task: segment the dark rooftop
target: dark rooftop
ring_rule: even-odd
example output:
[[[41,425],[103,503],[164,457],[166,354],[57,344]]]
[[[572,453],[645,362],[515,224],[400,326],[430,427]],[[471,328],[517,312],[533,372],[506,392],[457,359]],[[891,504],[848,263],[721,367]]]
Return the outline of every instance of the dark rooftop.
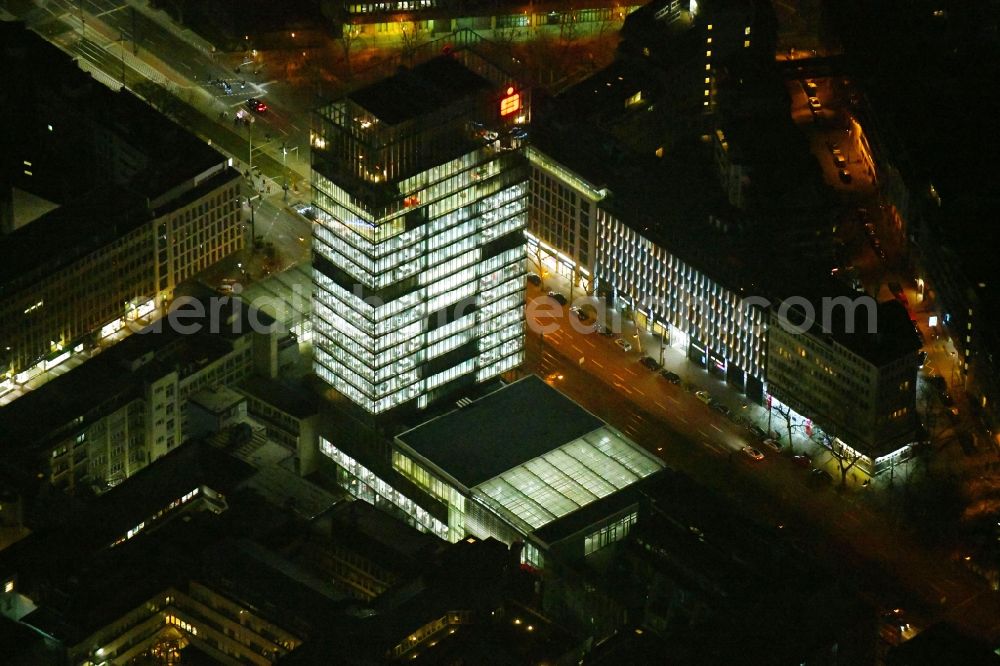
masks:
[[[894,299],[876,304],[874,322],[869,321],[868,307],[859,307],[851,309],[853,320],[846,319],[848,308],[838,306],[826,308],[819,298],[803,294],[813,302],[817,320],[812,329],[817,335],[821,332],[877,367],[887,364],[909,354],[915,356],[922,345],[905,305]],[[820,295],[827,297],[846,297],[852,299],[859,297],[857,293],[846,291],[839,284],[833,284]],[[789,320],[794,324],[802,322],[800,310],[794,306],[788,310]],[[829,311],[828,321],[822,322],[823,311]],[[873,322],[875,330],[868,330]],[[800,292],[802,283],[798,283]]]
[[[401,434],[396,438],[403,444],[428,460],[459,482],[469,488],[603,426],[604,422],[533,374],[495,392]]]
[[[90,193],[85,198],[54,210],[0,239],[0,296],[10,282],[20,285],[19,276],[37,282],[36,268],[49,273],[120,238],[149,221],[151,216],[145,205],[145,200],[137,194],[123,188],[110,186]]]
[[[937,666],[941,664],[961,664],[965,666],[1000,666],[1000,656],[989,645],[961,633],[954,627],[948,624],[939,623],[929,627],[910,640],[890,650],[884,662],[890,666]]]
[[[362,88],[349,95],[350,99],[375,116],[383,123],[395,125],[445,107],[476,92],[492,89],[493,85],[486,79],[466,68],[454,58],[443,55],[408,69],[402,69],[395,75]]]
[[[303,419],[318,414],[321,401],[320,396],[310,390],[305,385],[288,381],[276,380],[253,375],[242,382],[235,388],[245,394],[260,400],[295,418]]]

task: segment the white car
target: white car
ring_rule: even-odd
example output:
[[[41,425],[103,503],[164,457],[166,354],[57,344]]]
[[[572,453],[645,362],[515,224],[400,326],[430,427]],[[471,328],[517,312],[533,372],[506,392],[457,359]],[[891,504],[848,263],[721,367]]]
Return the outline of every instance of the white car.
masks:
[[[615,344],[622,348],[624,352],[628,352],[632,350],[632,346],[630,342],[622,338],[618,338],[615,340]]]
[[[740,450],[749,457],[756,461],[760,461],[764,459],[764,455],[760,451],[755,448],[749,446],[745,446]]]
[[[780,453],[782,447],[780,443],[776,440],[771,438],[763,439],[763,444],[769,447],[773,450]]]
[[[710,404],[712,400],[711,396],[708,392],[703,390],[699,390],[694,395],[701,401],[706,404]]]
[[[807,98],[809,108],[813,111],[819,111],[822,107],[822,105],[818,98],[814,97],[809,97]]]

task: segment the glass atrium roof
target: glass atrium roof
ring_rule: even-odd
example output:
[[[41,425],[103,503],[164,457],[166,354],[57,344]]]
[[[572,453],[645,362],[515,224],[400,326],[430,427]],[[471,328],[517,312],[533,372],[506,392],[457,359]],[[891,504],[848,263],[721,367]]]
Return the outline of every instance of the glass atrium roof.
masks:
[[[475,496],[489,498],[488,503],[499,506],[518,523],[528,526],[526,532],[535,530],[598,499],[614,493],[663,468],[661,462],[608,427],[602,427],[567,444],[526,462],[476,486],[473,490]]]

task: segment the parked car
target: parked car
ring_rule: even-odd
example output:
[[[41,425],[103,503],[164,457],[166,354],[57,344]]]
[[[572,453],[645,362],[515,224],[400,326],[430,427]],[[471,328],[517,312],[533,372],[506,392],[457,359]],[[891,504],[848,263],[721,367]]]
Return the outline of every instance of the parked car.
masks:
[[[728,406],[717,401],[713,400],[710,404],[710,407],[714,410],[724,415],[729,416],[731,412],[731,410]]]
[[[810,109],[814,112],[821,110],[822,105],[818,98],[811,95],[808,99],[808,105]]]
[[[749,428],[751,432],[761,438],[767,438],[768,435],[765,430],[756,424],[752,424]]]
[[[666,370],[661,370],[660,372],[661,376],[671,383],[676,385],[680,383],[681,379],[679,375],[673,372]]]
[[[833,479],[832,475],[824,469],[814,468],[810,472],[810,480],[815,483],[820,484],[827,484],[832,483]]]
[[[847,163],[845,158],[840,149],[834,149],[832,152],[833,161],[836,167],[841,168],[846,167]]]
[[[621,348],[626,352],[630,352],[632,349],[631,343],[626,340],[622,338],[617,338],[614,343]]]
[[[584,312],[581,308],[575,306],[570,308],[570,313],[576,316],[577,319],[582,322],[588,321],[590,318],[588,314]]]
[[[568,302],[568,299],[560,293],[553,291],[549,291],[547,295],[561,305],[565,306]]]
[[[801,467],[807,468],[811,468],[811,459],[807,456],[803,454],[799,454],[792,457],[792,462],[797,465]]]
[[[844,168],[840,168],[838,171],[838,177],[843,183],[848,184],[852,182],[852,177],[848,169]]]
[[[776,452],[780,452],[782,448],[781,443],[771,438],[767,438],[763,440],[763,444],[767,446]]]
[[[706,404],[710,404],[713,400],[711,396],[708,392],[703,390],[698,390],[700,391],[696,391],[695,396],[701,401]]]
[[[816,96],[818,90],[818,86],[815,82],[811,81],[804,81],[803,87],[808,96],[812,97]]]
[[[653,358],[648,356],[644,356],[640,361],[641,364],[651,370],[657,370],[660,368],[660,364]]]
[[[760,461],[764,459],[764,454],[757,449],[753,447],[749,446],[744,446],[741,450],[744,454],[756,461]]]
[[[526,278],[528,282],[535,286],[539,286],[542,284],[542,280],[540,276],[533,273],[529,273]]]

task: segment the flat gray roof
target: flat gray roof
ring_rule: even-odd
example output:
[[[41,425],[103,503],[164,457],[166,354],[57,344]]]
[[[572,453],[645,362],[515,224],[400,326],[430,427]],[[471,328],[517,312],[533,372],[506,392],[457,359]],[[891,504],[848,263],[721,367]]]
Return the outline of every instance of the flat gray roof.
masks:
[[[470,488],[598,429],[606,424],[535,375],[530,375],[453,411],[433,419],[398,436],[397,440],[437,466],[460,483]]]

